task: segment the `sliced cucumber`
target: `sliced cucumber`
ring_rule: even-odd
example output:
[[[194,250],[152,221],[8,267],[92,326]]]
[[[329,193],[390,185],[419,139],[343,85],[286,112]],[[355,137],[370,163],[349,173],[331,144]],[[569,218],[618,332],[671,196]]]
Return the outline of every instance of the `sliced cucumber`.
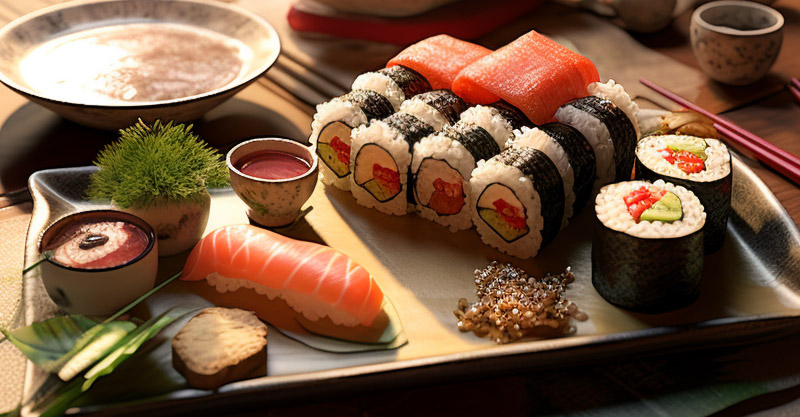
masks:
[[[695,155],[704,161],[708,158],[705,153],[705,150],[708,146],[705,139],[687,136],[675,136],[677,137],[672,137],[667,146],[674,151],[687,151]]]
[[[363,186],[368,191],[380,202],[385,202],[395,197],[398,193],[392,194],[390,190],[387,189],[382,186],[376,181],[373,179],[366,182]]]
[[[682,205],[680,199],[673,193],[667,192],[663,197],[642,213],[641,220],[653,222],[656,221],[660,221],[664,223],[670,223],[682,219]]]
[[[516,229],[509,225],[498,212],[490,208],[482,208],[478,208],[479,215],[487,224],[507,242],[511,242],[529,233],[529,230],[527,226],[523,229]]]
[[[350,170],[348,165],[343,163],[338,157],[337,153],[333,148],[333,147],[326,143],[318,143],[316,152],[320,157],[322,161],[326,165],[340,178],[349,174]]]

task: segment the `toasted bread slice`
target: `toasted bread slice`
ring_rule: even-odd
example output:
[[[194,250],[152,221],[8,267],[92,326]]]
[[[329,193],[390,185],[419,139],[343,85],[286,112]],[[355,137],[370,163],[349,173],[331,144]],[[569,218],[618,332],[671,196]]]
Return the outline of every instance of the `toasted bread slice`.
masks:
[[[172,355],[173,367],[186,378],[191,387],[212,390],[232,381],[257,377],[266,375],[267,327],[254,313],[242,309],[214,307],[205,309],[189,321],[172,340]]]

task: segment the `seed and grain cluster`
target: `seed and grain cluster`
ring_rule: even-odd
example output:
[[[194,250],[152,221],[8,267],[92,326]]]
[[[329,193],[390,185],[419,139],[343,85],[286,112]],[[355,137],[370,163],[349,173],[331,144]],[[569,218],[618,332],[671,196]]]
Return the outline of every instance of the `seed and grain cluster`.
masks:
[[[569,267],[559,275],[548,274],[540,279],[528,276],[526,272],[509,264],[501,264],[495,261],[482,270],[475,270],[474,275],[479,301],[471,305],[464,297],[458,301],[458,308],[453,312],[458,319],[458,327],[463,332],[472,331],[479,337],[489,337],[499,344],[506,343],[526,337],[550,337],[564,335],[574,332],[574,327],[569,326],[569,319],[574,318],[580,321],[588,320],[588,316],[573,303],[564,297],[564,292],[570,283],[574,281],[574,277]]]

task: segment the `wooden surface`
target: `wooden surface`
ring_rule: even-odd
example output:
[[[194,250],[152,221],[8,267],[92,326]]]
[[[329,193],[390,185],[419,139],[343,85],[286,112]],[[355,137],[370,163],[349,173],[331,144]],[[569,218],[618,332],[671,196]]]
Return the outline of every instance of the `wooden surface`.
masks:
[[[748,381],[800,375],[800,362],[796,353],[800,338],[795,337],[739,349],[727,349],[642,360],[624,360],[603,366],[555,370],[552,374],[507,376],[476,381],[452,381],[433,385],[421,380],[420,387],[389,393],[354,393],[351,399],[318,398],[313,404],[291,405],[269,411],[269,415],[318,415],[322,409],[329,415],[398,415],[419,414],[421,403],[432,403],[425,415],[473,415],[494,412],[498,414],[519,415],[535,410],[543,412],[584,412],[590,415],[599,410],[626,404],[632,416],[641,404],[637,397],[645,386],[645,394],[662,394],[704,384],[713,384],[721,380]],[[12,221],[24,221],[30,210],[26,188],[27,176],[40,169],[88,164],[103,145],[115,137],[114,133],[93,131],[73,124],[18,96],[5,87],[0,87],[0,232]],[[298,91],[307,84],[293,76],[293,61],[284,59],[268,75],[196,123],[196,132],[215,146],[223,148],[251,137],[277,135],[303,140],[307,137],[313,109]],[[790,152],[800,154],[800,107],[785,88],[760,100],[742,105],[724,115]],[[776,4],[787,18],[788,29],[783,53],[769,82],[782,84],[789,75],[800,75],[800,21],[800,1],[779,0]],[[662,53],[687,66],[697,67],[687,42],[688,14],[684,14],[668,29],[658,34],[635,37],[646,47]],[[773,191],[796,223],[800,224],[800,188],[743,153],[745,160]],[[790,387],[730,408],[719,415],[742,415],[788,403],[800,396],[800,388]],[[50,0],[40,0],[24,3],[2,0],[0,4],[0,23],[47,4]],[[736,101],[737,90],[708,81],[708,92],[719,95],[716,99]],[[719,368],[720,357],[740,365]],[[303,43],[302,36],[292,36],[292,42]],[[245,416],[248,410],[230,410]],[[390,47],[377,46],[380,51],[391,51]],[[759,373],[742,369],[759,367]],[[663,379],[655,384],[653,374]],[[269,19],[282,19],[279,14]]]

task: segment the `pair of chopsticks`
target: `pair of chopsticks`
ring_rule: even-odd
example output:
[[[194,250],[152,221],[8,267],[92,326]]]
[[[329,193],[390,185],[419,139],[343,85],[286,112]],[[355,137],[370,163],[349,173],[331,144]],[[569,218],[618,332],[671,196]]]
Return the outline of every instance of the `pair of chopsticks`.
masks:
[[[726,137],[729,141],[741,146],[750,152],[760,161],[786,177],[794,183],[800,186],[800,157],[784,150],[756,135],[740,127],[724,117],[714,114],[646,79],[640,79],[641,83],[646,86],[685,108],[690,109],[706,116],[714,121],[714,126],[717,131]]]
[[[788,86],[788,87],[790,91],[798,102],[799,104],[800,102],[800,80],[794,77],[792,77],[791,82]]]

